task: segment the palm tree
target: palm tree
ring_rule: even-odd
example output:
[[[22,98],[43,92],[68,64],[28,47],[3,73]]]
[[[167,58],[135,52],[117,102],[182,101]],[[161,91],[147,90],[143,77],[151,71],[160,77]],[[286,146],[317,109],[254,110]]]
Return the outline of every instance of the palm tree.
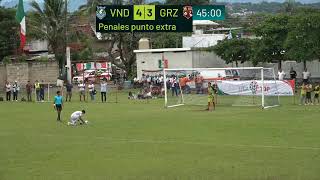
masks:
[[[40,39],[44,39],[48,41],[49,46],[49,50],[54,53],[56,59],[59,65],[60,73],[63,71],[65,63],[65,30],[66,26],[65,21],[65,0],[44,0],[43,8],[35,1],[31,2],[31,5],[34,11],[29,19],[29,27],[30,31],[35,38]]]

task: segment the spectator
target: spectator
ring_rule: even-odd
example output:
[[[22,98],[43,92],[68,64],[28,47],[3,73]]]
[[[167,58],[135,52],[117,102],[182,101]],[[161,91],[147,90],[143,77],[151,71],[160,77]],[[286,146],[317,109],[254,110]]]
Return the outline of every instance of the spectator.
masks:
[[[305,104],[304,105],[306,104],[306,94],[307,88],[305,84],[303,83],[301,87],[301,92],[300,90],[301,95],[300,100],[300,104],[299,105]]]
[[[13,101],[18,101],[18,93],[20,89],[20,88],[17,81],[15,81],[12,86],[13,97]]]
[[[147,85],[146,86],[150,85],[151,84],[151,80],[152,80],[150,76],[148,74],[146,77]]]
[[[310,83],[311,84],[307,84],[306,89],[306,104],[309,105],[313,105],[311,97],[312,90],[313,92],[312,84]]]
[[[79,93],[80,101],[82,101],[82,96],[84,101],[85,101],[85,85],[81,80],[80,83],[78,85]]]
[[[308,71],[306,67],[304,71],[302,74],[303,78],[303,82],[306,84],[308,84],[309,80],[310,76],[311,78],[311,73],[309,72]]]
[[[314,102],[316,105],[316,100],[318,105],[320,101],[319,100],[320,88],[319,84],[317,84],[314,89],[315,94],[314,95]]]
[[[130,91],[129,90],[128,99],[135,99],[135,95]]]
[[[27,97],[27,101],[31,102],[32,100],[32,86],[29,80],[28,83],[26,85]]]
[[[36,94],[36,99],[38,102],[41,101],[40,94],[40,84],[37,79],[35,82],[34,88],[35,86]]]
[[[106,80],[103,80],[101,84],[100,83],[101,96],[101,100],[102,102],[106,102],[106,98],[107,88],[107,84]]]
[[[172,76],[172,78],[170,78],[170,83],[172,92],[172,96],[176,95],[177,97],[178,95],[178,86],[177,88],[178,85],[176,77]]]
[[[284,78],[286,75],[284,71],[280,68],[278,72],[278,78],[280,81],[284,80]]]
[[[291,67],[290,72],[290,79],[295,80],[297,75],[296,71],[292,68],[294,67]]]
[[[5,86],[6,92],[6,101],[11,101],[11,93],[12,87],[10,83],[8,82],[7,81]]]
[[[66,87],[66,92],[67,90],[66,97],[66,103],[68,100],[68,98],[70,103],[71,101],[72,95],[72,91],[73,87],[72,83],[67,82]]]
[[[201,73],[197,74],[196,79],[195,77],[196,92],[198,94],[202,94],[203,92],[203,88],[202,90],[203,84],[203,77],[199,74]]]
[[[42,79],[40,86],[40,98],[43,103],[44,101],[45,89],[45,85],[43,80]]]
[[[179,83],[182,91],[186,94],[188,94],[190,90],[190,88],[187,84],[187,83],[189,80],[189,79],[185,74],[184,76],[180,78]]]
[[[92,101],[96,100],[95,99],[95,87],[92,81],[90,81],[90,84],[88,86],[89,93]]]

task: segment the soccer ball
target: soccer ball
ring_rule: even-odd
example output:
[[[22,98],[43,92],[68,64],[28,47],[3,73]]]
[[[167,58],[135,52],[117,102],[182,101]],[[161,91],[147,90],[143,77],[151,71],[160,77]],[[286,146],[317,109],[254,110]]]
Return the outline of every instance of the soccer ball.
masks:
[[[88,120],[86,120],[85,123],[88,124]]]
[[[67,124],[69,127],[70,123],[70,122],[68,122]]]

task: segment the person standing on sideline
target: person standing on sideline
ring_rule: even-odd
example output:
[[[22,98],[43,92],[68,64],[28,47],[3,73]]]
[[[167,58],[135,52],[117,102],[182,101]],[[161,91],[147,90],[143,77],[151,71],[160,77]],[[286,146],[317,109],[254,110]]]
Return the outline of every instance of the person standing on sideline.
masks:
[[[42,79],[40,86],[40,98],[43,103],[44,101],[44,97],[45,99],[44,95],[45,97],[45,85],[43,80]]]
[[[67,90],[66,97],[66,103],[68,100],[69,98],[69,102],[71,102],[72,94],[72,90],[73,86],[72,83],[67,82],[66,87],[66,92]]]
[[[107,88],[107,83],[105,78],[100,85],[101,93],[101,100],[102,102],[106,102],[106,98]]]
[[[61,123],[61,113],[63,106],[63,98],[60,94],[60,91],[57,91],[57,94],[54,98],[54,108],[57,112],[57,121],[60,121]]]
[[[300,95],[301,93],[300,100],[300,104],[298,105],[306,105],[306,94],[307,88],[305,84],[303,83],[301,87]]]
[[[297,87],[296,89],[297,85],[296,79],[297,75],[297,74],[295,70],[294,71],[293,67],[291,67],[290,72],[290,79],[295,81],[293,82],[295,83],[294,86],[295,92],[293,93],[297,93]]]
[[[212,104],[213,110],[215,110],[215,106],[214,95],[215,92],[213,91],[215,91],[213,87],[211,86],[211,82],[208,82],[208,89],[207,87],[208,91],[207,89],[208,95],[208,105],[206,110],[209,111]]]
[[[315,91],[314,96],[314,104],[316,104],[316,100],[318,105],[320,101],[319,100],[320,88],[319,84],[317,84],[314,89],[314,93]]]
[[[178,87],[177,83],[178,85],[176,77],[172,76],[172,78],[170,78],[171,89],[172,91],[172,96],[176,95],[177,97],[178,95],[178,89],[177,85]]]
[[[312,100],[311,94],[313,90],[312,85],[311,83],[310,83],[306,85],[306,104],[309,105],[313,105]]]
[[[8,82],[7,81],[5,86],[6,92],[6,101],[11,101],[11,91],[12,87],[10,83]]]
[[[90,84],[88,86],[89,93],[92,101],[96,100],[95,99],[95,87],[92,81],[90,81]]]
[[[291,67],[290,72],[290,78],[291,80],[295,80],[297,76],[297,74],[295,70],[294,71],[293,67]]]
[[[32,100],[32,86],[29,80],[28,83],[26,85],[27,97],[27,101],[31,102]]]
[[[37,79],[35,82],[34,88],[35,86],[36,94],[36,99],[38,102],[41,101],[40,96],[40,84]]]
[[[12,86],[13,96],[13,101],[18,101],[18,93],[20,89],[20,88],[17,81],[15,81]]]
[[[309,82],[309,78],[311,77],[311,73],[309,72],[308,71],[306,67],[304,71],[302,74],[303,78],[303,82],[306,84],[310,83]]]
[[[196,76],[195,80],[196,90],[197,95],[198,94],[202,94],[203,92],[202,88],[203,84],[203,78],[199,72]]]
[[[81,80],[80,83],[78,85],[79,91],[80,101],[82,101],[82,96],[83,98],[84,102],[86,100],[85,97],[86,99],[85,94],[85,85]]]
[[[285,72],[281,69],[279,69],[278,74],[278,79],[281,81],[283,81],[285,76],[286,76]]]

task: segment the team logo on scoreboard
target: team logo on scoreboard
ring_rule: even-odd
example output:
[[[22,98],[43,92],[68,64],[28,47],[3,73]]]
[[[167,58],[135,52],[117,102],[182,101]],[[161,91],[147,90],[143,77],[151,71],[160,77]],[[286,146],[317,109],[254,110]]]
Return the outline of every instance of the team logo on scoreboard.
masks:
[[[186,19],[190,19],[192,16],[192,6],[184,6],[183,9],[183,15]]]
[[[97,18],[99,18],[101,20],[106,17],[106,13],[105,8],[107,7],[101,6],[97,6],[96,14]]]

